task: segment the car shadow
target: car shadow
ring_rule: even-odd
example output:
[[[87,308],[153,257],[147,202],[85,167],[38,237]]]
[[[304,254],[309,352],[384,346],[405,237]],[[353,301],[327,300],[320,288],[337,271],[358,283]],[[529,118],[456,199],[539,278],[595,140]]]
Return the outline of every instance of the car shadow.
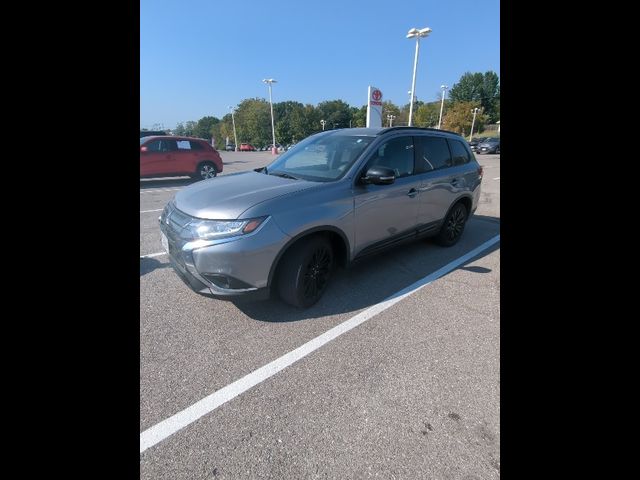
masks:
[[[190,177],[170,177],[172,178],[144,179],[140,179],[140,189],[155,188],[160,188],[177,187],[186,186],[199,181]]]
[[[500,218],[475,215],[467,224],[463,238],[457,245],[449,248],[439,246],[427,239],[417,240],[398,248],[392,249],[355,264],[349,268],[336,271],[325,293],[318,303],[307,309],[299,309],[284,303],[273,292],[271,300],[259,302],[239,301],[234,302],[237,308],[252,319],[268,322],[291,322],[357,311],[378,303],[463,256],[500,233]],[[501,245],[499,241],[456,268],[475,273],[488,273],[492,270],[483,267],[467,265],[499,249]]]
[[[146,257],[140,259],[140,277],[141,277],[157,269],[168,268],[172,267],[169,261],[162,262],[154,258],[150,258]]]
[[[224,166],[225,165],[228,165],[240,163],[240,164],[251,163],[247,160],[234,160],[232,161],[223,161]]]

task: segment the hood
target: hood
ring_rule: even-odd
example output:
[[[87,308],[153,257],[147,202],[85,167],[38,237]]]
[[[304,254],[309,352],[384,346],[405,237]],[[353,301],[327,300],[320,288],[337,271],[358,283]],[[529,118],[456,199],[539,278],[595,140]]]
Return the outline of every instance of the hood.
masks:
[[[225,175],[198,182],[179,191],[175,197],[176,206],[180,211],[195,217],[205,219],[237,219],[246,210],[262,202],[295,192],[317,186],[317,183],[301,180],[293,180],[251,171],[235,174]]]

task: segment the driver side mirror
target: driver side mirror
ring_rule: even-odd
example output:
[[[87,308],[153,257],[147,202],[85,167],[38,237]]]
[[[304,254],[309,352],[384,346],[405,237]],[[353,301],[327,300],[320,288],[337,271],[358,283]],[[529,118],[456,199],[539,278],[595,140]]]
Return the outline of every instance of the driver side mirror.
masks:
[[[386,167],[377,166],[373,166],[368,169],[364,176],[361,177],[361,182],[365,184],[384,185],[390,184],[394,183],[395,179],[395,173],[393,170]]]

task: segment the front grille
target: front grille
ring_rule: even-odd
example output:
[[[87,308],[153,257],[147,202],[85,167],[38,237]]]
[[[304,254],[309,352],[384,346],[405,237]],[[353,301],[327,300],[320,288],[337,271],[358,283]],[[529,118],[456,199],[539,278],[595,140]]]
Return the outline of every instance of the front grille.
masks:
[[[173,201],[165,207],[160,219],[161,227],[167,238],[169,247],[169,254],[176,263],[185,269],[185,261],[181,247],[184,242],[181,238],[181,232],[193,218],[177,209]]]
[[[194,218],[186,214],[175,208],[175,204],[172,202],[167,205],[167,206],[162,216],[162,221],[174,231],[178,233],[180,231]]]

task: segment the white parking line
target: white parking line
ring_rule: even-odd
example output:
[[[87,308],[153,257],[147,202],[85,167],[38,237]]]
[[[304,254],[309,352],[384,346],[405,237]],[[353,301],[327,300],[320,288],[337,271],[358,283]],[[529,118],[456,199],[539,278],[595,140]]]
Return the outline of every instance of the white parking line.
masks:
[[[500,177],[496,177],[494,178],[492,179],[494,180],[500,180]]]
[[[140,190],[140,194],[147,193],[161,192],[174,191],[182,189],[184,187],[175,187],[171,188],[151,188],[143,190]]]
[[[183,410],[140,433],[140,453],[153,446],[239,395],[262,382],[343,334],[349,331],[368,320],[463,264],[501,240],[499,234],[473,250],[453,261],[436,271],[381,301],[297,348],[204,398]]]
[[[168,254],[165,252],[157,252],[159,253],[155,253],[146,255],[141,255],[140,258],[150,258],[159,256]]]
[[[140,211],[140,213],[146,213],[162,211],[164,209],[160,208],[162,209],[154,209],[150,210]]]

